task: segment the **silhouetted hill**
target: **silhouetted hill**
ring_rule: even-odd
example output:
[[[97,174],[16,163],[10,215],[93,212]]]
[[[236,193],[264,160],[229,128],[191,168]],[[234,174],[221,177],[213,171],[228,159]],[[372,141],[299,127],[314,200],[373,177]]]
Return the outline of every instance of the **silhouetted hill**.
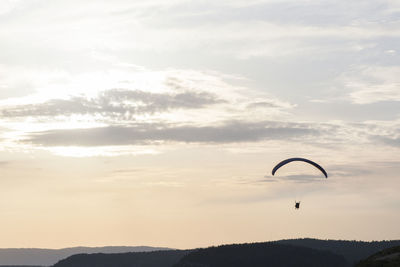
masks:
[[[140,252],[132,253],[106,254],[101,253],[97,254],[82,254],[74,255],[57,263],[52,267],[170,267],[176,263],[185,255],[190,251],[178,250],[170,250],[168,251]]]
[[[18,265],[31,266],[35,265],[38,266],[48,266],[52,265],[56,263],[60,260],[68,257],[75,254],[88,253],[115,253],[136,252],[140,252],[162,250],[168,250],[167,248],[163,248],[143,246],[136,246],[132,247],[126,246],[109,246],[105,247],[78,247],[59,249],[42,249],[30,248],[16,249],[12,248],[6,249],[0,249],[0,265],[4,265],[14,266]]]
[[[283,244],[288,244],[322,250],[328,250],[336,254],[341,255],[345,257],[347,261],[354,264],[367,257],[379,251],[396,246],[400,246],[400,240],[386,241],[375,241],[371,242],[355,241],[333,240],[322,240],[306,238],[304,239],[293,239],[276,241],[276,243]]]
[[[79,247],[58,250],[42,249],[0,249],[0,265],[14,265],[37,266],[49,266],[54,264],[58,267],[62,266],[81,267],[79,266],[91,267],[114,266],[157,267],[170,267],[179,262],[184,255],[188,254],[187,257],[195,257],[188,255],[189,251],[181,251],[173,250],[155,251],[161,249],[152,247],[112,247],[92,248]],[[318,259],[321,254],[329,252],[334,256],[343,256],[349,263],[354,264],[381,250],[396,246],[400,246],[400,240],[390,241],[369,242],[355,241],[307,239],[294,239],[252,244],[234,245],[237,253],[243,250],[243,253],[247,253],[248,247],[255,246],[262,246],[291,245],[293,250],[289,254],[297,255],[297,251],[303,251],[302,249],[306,248],[312,250],[306,250],[305,253],[313,252]],[[284,246],[281,253],[274,254],[278,259],[278,256],[285,260],[288,255],[282,252],[290,249]],[[139,251],[154,251],[147,253],[125,253]],[[82,253],[98,253],[99,251],[103,254],[92,254],[88,255]],[[56,264],[55,263],[62,259],[66,259]],[[218,253],[225,251],[217,249]],[[81,254],[70,257],[68,257],[74,254]],[[116,253],[109,256],[108,253]],[[211,250],[217,248],[207,248]],[[234,260],[236,255],[232,255]],[[176,265],[181,267],[186,265]],[[199,249],[196,253],[203,250]],[[188,263],[180,262],[180,264]]]
[[[399,267],[400,265],[400,246],[396,246],[398,247],[393,247],[379,252],[371,256],[366,259],[359,262],[356,266],[357,267]]]
[[[173,267],[263,267],[267,266],[280,267],[343,267],[350,266],[343,256],[337,255],[329,251],[316,250],[310,248],[274,243],[260,243],[244,244],[226,245],[196,250],[183,257],[178,264]]]

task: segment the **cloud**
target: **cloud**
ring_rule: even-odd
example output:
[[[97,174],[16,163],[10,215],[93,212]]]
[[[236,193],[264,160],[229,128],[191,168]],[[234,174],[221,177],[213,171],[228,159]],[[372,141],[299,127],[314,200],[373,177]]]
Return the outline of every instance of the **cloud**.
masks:
[[[247,108],[251,109],[276,108],[292,108],[296,106],[294,105],[289,103],[285,103],[281,101],[278,101],[273,99],[269,99],[267,100],[261,100],[249,103],[247,106]]]
[[[353,123],[337,122],[331,124],[330,129],[332,130],[331,135],[331,141],[334,141],[336,138],[336,143],[342,142],[346,144],[371,144],[375,145],[378,142],[389,146],[396,147],[397,140],[400,135],[400,123],[398,120],[390,121],[368,121],[357,123]]]
[[[346,88],[351,91],[349,95],[352,102],[356,104],[368,104],[385,101],[400,101],[400,67],[396,66],[358,66],[348,73],[344,75],[343,82]]]
[[[78,147],[95,148],[117,146],[140,146],[148,152],[154,154],[155,150],[147,151],[145,147],[165,145],[173,143],[214,144],[242,143],[247,142],[257,143],[271,140],[298,141],[304,144],[333,149],[350,144],[373,144],[377,142],[394,148],[399,147],[398,134],[398,122],[371,121],[360,123],[349,123],[338,121],[324,123],[312,122],[293,122],[290,116],[286,119],[280,115],[274,118],[272,114],[277,111],[288,110],[296,106],[267,96],[262,98],[245,90],[235,94],[226,94],[217,90],[213,93],[192,87],[185,80],[175,79],[168,79],[166,83],[168,90],[159,92],[146,92],[138,90],[120,89],[106,90],[92,97],[82,95],[63,99],[51,99],[41,103],[4,107],[0,108],[0,116],[11,121],[8,126],[14,132],[7,137],[9,142],[22,145],[30,145],[48,148],[63,147]],[[84,123],[75,123],[67,116],[86,115]],[[14,121],[24,121],[21,125]],[[266,121],[268,117],[273,119]]]
[[[330,176],[335,177],[356,177],[365,176],[369,175],[373,173],[371,169],[372,168],[370,168],[366,166],[351,164],[337,164],[330,166],[331,171],[329,173]],[[374,165],[377,163],[371,163],[368,164],[370,165]]]
[[[371,138],[374,140],[378,141],[386,145],[388,145],[394,147],[399,147],[400,149],[400,137],[396,137],[380,136],[372,136]]]
[[[139,169],[139,168],[137,169],[116,169],[111,171],[111,174],[120,174],[125,175],[123,174],[131,175],[133,173],[137,173],[143,171],[143,169]]]
[[[371,121],[363,123],[356,127],[363,131],[363,134],[367,137],[369,142],[381,144],[395,148],[400,147],[400,120],[395,120],[393,121]]]
[[[216,95],[204,92],[195,92],[187,91],[173,94],[161,93],[151,93],[138,90],[118,89],[113,89],[102,92],[95,98],[90,98],[82,96],[77,96],[66,99],[53,99],[42,103],[26,105],[21,105],[13,107],[4,107],[0,109],[0,116],[4,118],[31,117],[40,117],[45,116],[49,117],[62,116],[68,116],[76,114],[101,114],[106,117],[109,116],[120,116],[150,113],[149,114],[166,111],[173,109],[195,109],[222,102]]]
[[[209,55],[221,57],[226,55],[236,58],[273,57],[308,54],[337,52],[339,50],[352,50],[350,43],[354,42],[357,47],[363,46],[368,41],[386,37],[399,37],[397,20],[390,18],[384,11],[392,8],[372,1],[366,3],[330,3],[326,1],[253,1],[248,5],[241,1],[224,1],[216,3],[212,1],[198,3],[183,1],[164,2],[156,1],[149,4],[139,4],[134,1],[117,1],[112,3],[96,0],[96,4],[65,1],[58,1],[57,4],[31,4],[18,16],[18,20],[4,20],[4,41],[1,45],[3,51],[17,51],[18,58],[9,52],[0,55],[3,62],[13,64],[21,58],[35,66],[43,65],[54,67],[69,61],[77,61],[75,68],[86,66],[91,69],[96,68],[99,62],[93,62],[93,52],[99,52],[126,59],[130,54],[134,60],[148,53],[148,61],[155,61],[154,50],[159,54],[169,55],[186,51],[185,55],[191,55],[191,59],[198,60],[205,55],[204,50]],[[40,63],[33,55],[41,54]],[[74,5],[79,5],[79,9],[67,8]],[[390,21],[391,23],[377,23],[380,21]],[[371,22],[364,19],[371,18]],[[161,57],[161,61],[167,60]]]
[[[128,126],[115,126],[85,129],[60,130],[56,130],[32,133],[22,142],[45,146],[105,146],[128,145],[141,145],[171,142],[196,143],[220,143],[255,142],[263,140],[287,140],[299,138],[306,136],[314,136],[320,134],[317,130],[297,124],[282,124],[263,122],[236,122],[232,121],[219,126],[192,126],[186,125],[182,126],[170,124],[139,124]]]
[[[36,130],[25,129],[23,133],[19,133],[13,140],[21,144],[30,144],[35,146],[52,147],[68,146],[74,147],[136,146],[163,145],[171,143],[221,144],[251,142],[255,143],[274,140],[291,141],[298,141],[305,144],[333,149],[350,144],[374,145],[378,142],[387,146],[398,147],[400,142],[398,137],[399,129],[398,122],[371,121],[360,123],[332,122],[328,123],[277,121],[272,121],[259,120],[259,117],[251,116],[251,104],[246,104],[246,115],[234,119],[241,109],[235,110],[230,102],[221,102],[228,105],[226,113],[231,109],[233,117],[218,116],[217,110],[199,109],[195,114],[209,112],[209,116],[214,116],[212,120],[202,120],[194,116],[192,120],[171,119],[167,118],[135,120],[134,116],[128,119],[125,115],[127,109],[106,105],[101,109],[93,108],[92,113],[97,112],[105,116],[121,116],[116,120],[109,120],[102,124],[89,124],[82,126],[71,124],[68,128],[62,125],[51,128],[52,124],[45,128],[31,128]],[[179,102],[172,101],[174,107],[197,107],[207,103],[207,97],[192,105],[183,104]],[[155,109],[150,106],[142,108],[147,112],[171,108],[169,104]],[[261,106],[267,105],[267,109],[276,107],[266,100]],[[77,108],[80,112],[86,108]],[[152,100],[145,103],[155,103]],[[257,108],[259,102],[255,102]]]
[[[292,175],[278,176],[280,175],[274,176],[267,176],[269,175],[264,176],[265,179],[259,181],[262,182],[277,182],[290,181],[300,183],[322,182],[326,179],[323,175],[317,175],[299,174],[295,174],[297,175]]]
[[[4,0],[0,2],[0,16],[4,15],[11,12],[19,7],[21,2],[23,2],[20,0]]]
[[[87,93],[82,87],[74,86],[81,83],[67,82],[64,90],[38,89],[37,93],[31,96],[7,99],[0,102],[0,119],[9,130],[9,133],[2,142],[24,147],[42,146],[54,153],[89,155],[99,154],[102,146],[110,155],[120,154],[132,149],[132,145],[139,146],[143,145],[140,150],[146,153],[157,153],[148,146],[170,143],[192,143],[213,144],[243,142],[256,142],[262,140],[285,138],[289,139],[317,133],[310,125],[292,123],[286,124],[284,119],[295,105],[278,99],[265,92],[258,92],[243,86],[233,85],[232,81],[244,82],[242,77],[213,72],[180,70],[154,71],[143,70],[135,71],[118,73],[109,84],[109,78],[104,79],[105,86],[123,81],[124,88],[104,89],[96,89],[96,85],[103,84],[103,76],[98,74],[90,76],[88,82],[97,80]],[[86,147],[86,151],[80,151],[79,147]],[[121,146],[125,146],[125,150],[121,151]],[[274,123],[278,118],[283,120]],[[70,84],[72,89],[67,88]]]

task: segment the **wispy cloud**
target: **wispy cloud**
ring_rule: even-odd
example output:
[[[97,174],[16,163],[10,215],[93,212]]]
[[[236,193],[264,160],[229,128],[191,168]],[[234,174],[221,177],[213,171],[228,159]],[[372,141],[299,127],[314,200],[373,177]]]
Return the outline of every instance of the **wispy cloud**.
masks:
[[[321,53],[337,58],[336,52],[344,51],[358,55],[364,48],[394,51],[392,46],[379,48],[379,42],[387,37],[396,40],[400,37],[398,22],[392,13],[399,6],[392,0],[383,5],[372,1],[360,3],[337,3],[301,1],[241,1],[232,1],[191,3],[181,0],[166,2],[156,0],[143,3],[122,0],[114,4],[104,1],[80,4],[80,10],[64,9],[59,7],[68,5],[67,1],[41,6],[42,1],[8,1],[6,5],[7,14],[18,10],[19,21],[3,14],[0,36],[7,42],[0,44],[4,51],[18,51],[22,65],[6,53],[0,54],[3,64],[0,70],[6,77],[0,85],[5,90],[0,95],[4,98],[37,93],[42,95],[34,100],[18,98],[0,102],[0,120],[16,133],[14,140],[24,140],[45,146],[68,145],[94,146],[124,144],[147,144],[157,142],[219,143],[228,142],[256,142],[263,140],[318,136],[323,137],[319,140],[305,139],[312,144],[328,144],[365,143],[377,141],[373,136],[378,136],[383,144],[396,146],[397,140],[388,127],[374,127],[370,124],[352,125],[348,123],[303,121],[296,127],[292,113],[305,114],[304,105],[286,100],[305,95],[303,91],[279,92],[285,82],[266,79],[267,84],[257,84],[258,92],[250,89],[253,82],[228,77],[220,73],[171,69],[164,71],[138,71],[135,58],[145,57],[153,63],[183,57],[180,53],[190,54],[192,63],[205,56],[214,60],[258,59],[263,67],[274,63],[276,58],[292,56],[291,61],[297,61],[297,56],[312,58]],[[395,66],[371,66],[366,63],[342,74],[340,79],[341,93],[354,104],[368,104],[380,101],[399,101],[399,69]],[[299,90],[307,89],[306,78],[300,78]],[[56,23],[49,24],[40,14],[48,14]],[[161,61],[146,56],[156,50]],[[28,81],[26,86],[14,82],[19,79]],[[121,136],[121,141],[111,139],[108,135]],[[79,142],[67,137],[67,133],[83,141]],[[281,73],[283,79],[296,73]],[[32,34],[39,36],[33,40],[47,40],[30,42]],[[39,63],[34,54],[44,55]],[[388,23],[381,23],[383,17]],[[298,84],[290,84],[294,89]],[[269,72],[260,75],[273,75]]]
[[[137,90],[117,89],[112,89],[101,93],[95,98],[91,98],[80,96],[67,99],[54,99],[46,101],[42,103],[35,104],[4,107],[0,109],[0,116],[4,118],[29,117],[48,117],[78,115],[85,115],[89,114],[94,115],[99,114],[105,117],[116,116],[129,118],[139,114],[163,112],[173,109],[195,109],[222,102],[214,95],[204,92],[192,92],[188,91],[180,93],[170,94],[161,94],[145,92]]]
[[[359,66],[343,77],[344,84],[347,89],[351,91],[349,95],[351,100],[352,101],[357,104],[367,104],[384,101],[400,101],[400,67],[396,66]]]
[[[400,147],[400,137],[380,136],[373,136],[372,139],[380,142],[386,145],[392,146],[395,147]]]
[[[303,174],[297,174],[293,175],[288,175],[280,176],[278,175],[274,176],[270,176],[266,175],[263,180],[260,180],[260,182],[282,182],[289,181],[299,183],[305,183],[322,182],[326,179],[323,175]]]
[[[199,143],[221,143],[244,142],[255,142],[263,140],[274,140],[279,139],[287,140],[297,138],[304,136],[313,136],[319,134],[317,130],[308,128],[307,125],[302,126],[298,124],[283,124],[263,122],[252,123],[248,122],[228,122],[219,126],[182,126],[170,124],[138,124],[124,127],[122,126],[114,126],[99,128],[47,131],[36,133],[31,133],[24,142],[46,146],[102,146],[125,145],[140,145],[170,142]]]
[[[295,105],[278,99],[267,93],[256,92],[246,87],[232,86],[232,80],[237,81],[240,77],[211,72],[172,70],[161,72],[154,72],[136,69],[130,72],[118,73],[111,83],[108,78],[96,75],[88,79],[101,87],[102,79],[108,84],[123,84],[125,88],[105,89],[98,89],[92,84],[87,93],[84,88],[78,89],[70,83],[72,90],[67,87],[57,95],[48,88],[38,88],[38,93],[22,98],[6,99],[0,103],[0,120],[9,128],[9,134],[5,141],[13,142],[16,146],[25,145],[51,147],[55,154],[60,146],[68,146],[68,154],[78,153],[78,146],[95,147],[108,146],[112,155],[120,149],[110,148],[114,146],[148,145],[172,142],[203,143],[255,142],[259,140],[274,139],[314,134],[318,133],[307,125],[293,124],[287,125],[283,122],[272,122],[274,118],[284,118]],[[99,151],[87,151],[90,156]]]

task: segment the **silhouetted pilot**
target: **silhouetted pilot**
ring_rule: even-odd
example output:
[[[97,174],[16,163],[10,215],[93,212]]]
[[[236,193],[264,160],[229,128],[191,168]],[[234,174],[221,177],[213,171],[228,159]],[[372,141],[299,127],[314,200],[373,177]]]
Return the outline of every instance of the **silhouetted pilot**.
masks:
[[[299,209],[300,205],[300,202],[295,202],[295,209]]]

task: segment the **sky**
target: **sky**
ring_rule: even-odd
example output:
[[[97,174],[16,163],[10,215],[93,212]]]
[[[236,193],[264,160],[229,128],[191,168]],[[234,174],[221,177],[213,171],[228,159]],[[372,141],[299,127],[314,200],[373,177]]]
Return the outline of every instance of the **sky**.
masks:
[[[400,239],[400,178],[400,4],[398,0],[335,1],[315,0],[231,0],[227,1],[153,0],[142,1],[108,0],[1,0],[0,5],[0,215],[0,247],[29,247],[58,248],[76,246],[139,245],[191,248],[223,244],[309,237],[327,239],[371,240]],[[292,157],[306,157],[326,168],[328,180],[311,165],[296,162],[283,167],[272,177],[271,170],[279,161]],[[294,210],[294,200],[301,201],[301,210]]]

